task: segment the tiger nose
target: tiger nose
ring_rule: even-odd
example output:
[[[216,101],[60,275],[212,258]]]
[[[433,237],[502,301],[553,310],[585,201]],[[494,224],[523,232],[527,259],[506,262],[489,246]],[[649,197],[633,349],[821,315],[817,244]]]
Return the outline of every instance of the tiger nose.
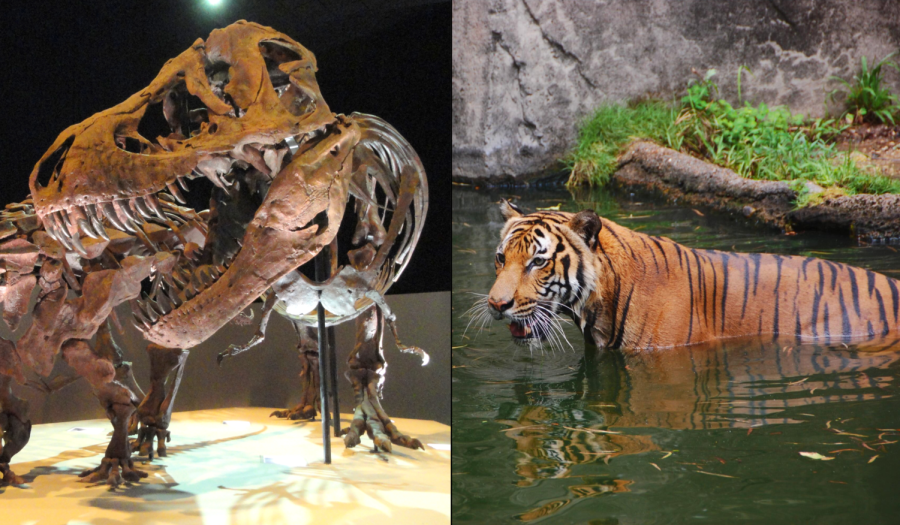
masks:
[[[488,301],[488,305],[497,312],[501,313],[510,308],[513,304],[513,300],[505,301],[504,303],[502,299],[497,301],[496,301],[489,297]]]

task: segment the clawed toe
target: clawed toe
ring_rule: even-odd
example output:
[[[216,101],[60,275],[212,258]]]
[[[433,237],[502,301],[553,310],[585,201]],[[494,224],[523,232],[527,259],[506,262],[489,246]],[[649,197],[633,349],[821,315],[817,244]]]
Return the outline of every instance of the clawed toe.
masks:
[[[136,482],[144,478],[148,477],[148,474],[134,467],[134,463],[130,458],[126,459],[104,457],[100,466],[93,469],[89,469],[82,472],[79,476],[82,483],[97,483],[104,482],[112,488],[116,488],[126,482]]]
[[[315,419],[316,411],[312,406],[303,406],[299,405],[291,409],[279,410],[273,411],[270,415],[270,417],[275,417],[283,419],[298,420],[311,420]]]
[[[24,479],[17,475],[9,469],[8,465],[0,465],[0,474],[2,474],[2,477],[0,477],[0,487],[10,486],[23,485],[26,483]]]

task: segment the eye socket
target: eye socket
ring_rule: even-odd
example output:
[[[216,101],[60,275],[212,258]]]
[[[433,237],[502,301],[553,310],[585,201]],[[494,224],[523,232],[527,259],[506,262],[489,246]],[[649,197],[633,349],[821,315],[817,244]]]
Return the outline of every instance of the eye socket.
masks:
[[[537,268],[543,267],[547,262],[547,259],[540,257],[534,257],[531,262],[532,267]]]
[[[505,255],[502,253],[497,253],[496,256],[496,262],[499,266],[503,266],[505,263]]]

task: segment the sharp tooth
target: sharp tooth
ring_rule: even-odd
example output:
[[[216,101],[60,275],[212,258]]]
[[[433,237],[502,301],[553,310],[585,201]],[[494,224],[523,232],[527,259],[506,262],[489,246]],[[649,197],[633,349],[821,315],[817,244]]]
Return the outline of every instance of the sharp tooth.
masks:
[[[144,197],[144,202],[153,214],[160,219],[167,222],[167,219],[163,213],[158,200],[155,195],[151,194]]]
[[[78,253],[84,257],[88,257],[88,254],[84,248],[78,236],[73,236],[71,240],[74,248]]]
[[[211,274],[214,278],[218,278],[221,274],[221,272],[219,271],[217,266],[212,266],[208,268]]]
[[[140,224],[140,223],[136,217],[134,212],[129,205],[129,199],[122,199],[117,201],[118,209],[122,211],[122,213],[128,220],[123,221],[127,229],[133,232],[135,230],[131,227],[131,223],[135,223]]]
[[[189,192],[190,191],[183,177],[177,177],[176,179],[178,184],[185,192]]]
[[[142,332],[144,328],[145,328],[149,330],[150,329],[150,325],[141,321],[137,316],[133,315],[132,322],[132,323],[135,327],[137,329]]]
[[[187,300],[189,300],[193,298],[196,294],[197,293],[193,286],[194,285],[190,285],[184,289],[183,292]]]
[[[81,231],[88,236],[95,239],[99,239],[101,237],[95,231],[94,233],[93,226],[85,219],[76,219],[77,223]]]
[[[47,214],[41,217],[41,221],[45,228],[46,233],[52,237],[55,241],[59,242],[56,224],[52,214]]]
[[[173,272],[174,273],[170,275],[175,284],[177,288],[182,289],[182,290],[186,287],[187,283],[177,274]]]
[[[72,224],[69,216],[66,210],[58,210],[57,215],[60,220],[59,221],[63,228],[70,232],[72,228]]]
[[[174,306],[174,308],[180,307],[183,303],[175,290],[170,288],[166,290],[166,296]]]
[[[203,287],[203,283],[200,277],[200,271],[196,269],[191,275],[191,283],[194,289],[200,291]]]
[[[167,183],[167,188],[174,198],[181,204],[186,204],[186,200],[179,190],[177,185],[171,183]]]
[[[100,235],[100,237],[107,241],[111,240],[104,228],[100,219],[96,217],[92,217],[91,221],[94,227],[94,231]]]
[[[174,308],[170,300],[164,292],[158,292],[156,296],[156,300],[159,306],[162,310],[162,316],[172,311]]]
[[[132,312],[134,317],[145,326],[149,329],[151,326],[149,319],[140,306],[138,300],[131,300],[130,303]]]
[[[110,223],[113,226],[121,231],[125,231],[127,230],[124,224],[122,223],[117,214],[114,206],[111,202],[107,202],[102,205],[107,219]]]
[[[227,270],[227,268],[223,265],[218,265],[217,264],[216,269],[220,276],[226,272]]]
[[[205,266],[199,270],[201,278],[205,286],[208,286],[214,282],[214,278],[210,268],[210,266]]]
[[[87,214],[90,219],[96,218],[100,218],[103,216],[101,215],[102,211],[94,204],[89,204],[84,207]]]
[[[149,298],[145,291],[142,295],[143,299],[138,301],[139,306],[141,307],[143,312],[145,313],[152,323],[156,323],[158,320],[160,315],[157,310],[159,308],[154,301]]]
[[[134,207],[144,219],[152,219],[154,215],[142,197],[136,197],[132,199]]]

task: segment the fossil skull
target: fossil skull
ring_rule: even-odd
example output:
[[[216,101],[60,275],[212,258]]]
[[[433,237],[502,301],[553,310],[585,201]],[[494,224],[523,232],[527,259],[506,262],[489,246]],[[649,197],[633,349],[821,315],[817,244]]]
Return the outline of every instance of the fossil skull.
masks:
[[[188,348],[206,339],[286,273],[302,265],[333,239],[346,207],[353,163],[348,160],[361,135],[354,119],[330,113],[315,80],[316,62],[312,53],[287,36],[257,24],[242,21],[212,32],[206,41],[198,39],[189,49],[166,63],[151,84],[122,103],[65,130],[34,167],[29,180],[36,211],[50,236],[88,259],[81,236],[108,241],[113,229],[136,236],[147,251],[178,251],[179,263],[168,278],[180,282],[169,291],[167,308],[155,311],[148,307],[141,312],[147,339],[164,346]],[[197,213],[180,205],[189,180],[205,176],[215,185],[210,211]],[[180,239],[177,247],[154,229],[153,221]],[[235,219],[233,210],[241,208],[241,196],[253,203],[241,219]]]

